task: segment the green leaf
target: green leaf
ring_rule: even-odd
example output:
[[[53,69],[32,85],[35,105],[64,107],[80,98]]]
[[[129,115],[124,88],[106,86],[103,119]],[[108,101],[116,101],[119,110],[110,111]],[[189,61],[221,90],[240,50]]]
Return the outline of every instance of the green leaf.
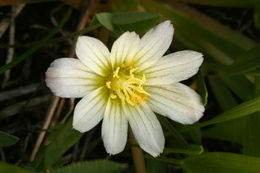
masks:
[[[232,142],[236,144],[240,144],[244,146],[246,139],[247,141],[248,134],[247,127],[248,129],[247,122],[247,117],[242,118],[238,119],[237,119],[226,122],[221,123],[217,124],[212,127],[205,129],[202,130],[202,137],[205,138],[222,140]]]
[[[208,93],[204,78],[203,72],[201,70],[198,75],[197,82],[198,93],[201,95],[204,106],[205,106],[207,105]]]
[[[260,67],[260,47],[259,45],[255,47],[244,53],[240,56],[239,57],[232,65],[226,67],[226,70],[224,71],[225,75],[230,75],[243,74],[248,72],[253,71]]]
[[[13,145],[19,141],[20,139],[17,137],[9,134],[2,131],[0,131],[0,147],[4,147]]]
[[[239,76],[235,76],[221,77],[222,80],[228,87],[233,92],[241,99],[245,101],[246,101],[253,97],[253,92],[252,94],[253,89],[253,86],[251,82],[245,77],[241,75],[237,75]]]
[[[237,154],[230,153],[212,152],[210,153],[205,153],[201,155],[193,156],[187,158],[183,160],[181,166],[186,173],[239,173],[259,173],[260,171],[260,158]]]
[[[114,27],[112,21],[113,15],[112,13],[104,12],[105,13],[100,13],[96,14],[96,17],[99,22],[109,30],[112,31],[114,30]]]
[[[223,140],[240,144],[243,146],[243,153],[250,155],[256,156],[260,156],[260,150],[258,146],[260,145],[260,139],[259,134],[260,128],[259,124],[260,118],[259,111],[258,113],[238,119],[233,120],[226,122],[217,124],[210,128],[204,129],[202,134],[204,138],[212,138],[216,139]],[[246,78],[242,76],[233,76],[227,77],[222,78],[225,83],[229,88],[234,93],[240,98],[245,101],[253,97],[253,93],[254,89],[253,84]]]
[[[167,164],[163,162],[155,160],[146,160],[146,164],[147,170],[148,173],[156,173],[160,172],[165,173],[167,172]]]
[[[192,49],[195,49],[199,51],[203,51],[204,54],[209,55],[209,57],[223,64],[230,64],[242,53],[255,47],[256,43],[248,38],[237,32],[232,30],[228,27],[225,26],[195,10],[179,3],[177,3],[174,1],[168,1],[170,5],[163,3],[151,0],[142,0],[142,3],[147,10],[158,13],[162,14],[164,19],[170,19],[174,25],[175,29],[175,37],[186,46]]]
[[[8,64],[4,65],[5,66],[0,67],[0,74],[4,73],[7,70],[14,67],[18,64],[25,60],[27,58],[28,58],[40,48],[45,44],[58,32],[59,32],[60,28],[62,28],[62,27],[68,20],[69,19],[72,12],[72,10],[70,7],[64,16],[59,24],[46,36],[39,42],[31,48],[18,57]]]
[[[225,112],[207,121],[201,122],[202,123],[197,123],[193,125],[184,126],[181,130],[182,131],[186,131],[201,127],[205,127],[206,126],[223,122],[232,120],[250,115],[259,111],[260,111],[260,96],[258,97],[257,97],[232,108]]]
[[[190,147],[188,143],[182,135],[182,133],[181,135],[179,131],[178,133],[178,130],[172,125],[168,119],[162,116],[157,116],[157,117],[162,125],[167,129],[168,132],[169,130],[169,134],[173,136],[178,144],[182,147],[184,148],[188,148]]]
[[[259,78],[260,74],[260,68],[258,68],[254,70],[246,73],[249,75],[256,76],[258,76]]]
[[[227,110],[237,105],[237,103],[235,99],[232,95],[228,88],[227,88],[225,84],[220,78],[216,77],[209,76],[209,82],[213,92],[219,104],[222,109],[223,110]]]
[[[16,165],[9,164],[4,162],[0,162],[0,173],[31,173],[31,172],[25,169],[17,167]]]
[[[55,128],[51,133],[49,139],[49,145],[48,145],[42,150],[37,155],[34,164],[36,168],[40,169],[44,169],[53,167],[56,164],[61,162],[61,156],[69,149],[80,139],[83,134],[73,129],[72,128],[72,119],[70,119],[66,124],[55,127]]]
[[[90,173],[119,173],[123,171],[126,167],[124,164],[122,164],[106,160],[98,160],[94,161],[84,162],[74,163],[69,165],[61,168],[55,169],[51,169],[50,172],[53,173],[81,173],[85,172]]]
[[[158,22],[160,16],[157,14],[146,12],[136,12],[116,13],[110,13],[104,12],[106,13],[100,13],[96,14],[96,17],[99,22],[109,30],[116,36],[118,36],[127,31],[132,31],[141,32],[152,27],[153,26]]]
[[[229,88],[233,88],[234,85],[235,87],[236,93],[241,91],[236,87],[240,87],[246,86],[246,84],[238,84],[235,82],[239,82],[240,79],[242,83],[245,79],[243,77],[239,77],[233,76],[231,77],[222,78],[214,77],[209,77],[209,82],[211,86],[213,92],[222,110],[226,111],[227,110],[237,105],[237,103],[230,91]],[[212,127],[205,129],[202,130],[202,134],[203,138],[211,138],[216,139],[225,140],[236,143],[240,143],[242,144],[241,140],[244,136],[245,135],[240,135],[245,133],[245,124],[246,126],[245,119],[248,117],[244,117],[246,118],[237,119],[217,124]],[[247,92],[247,90],[244,91]],[[243,90],[242,88],[240,89]]]
[[[177,153],[181,154],[194,155],[198,155],[202,154],[204,150],[203,148],[204,147],[200,145],[200,146],[195,145],[193,146],[192,147],[187,149],[173,148],[166,148],[164,149],[164,153]]]

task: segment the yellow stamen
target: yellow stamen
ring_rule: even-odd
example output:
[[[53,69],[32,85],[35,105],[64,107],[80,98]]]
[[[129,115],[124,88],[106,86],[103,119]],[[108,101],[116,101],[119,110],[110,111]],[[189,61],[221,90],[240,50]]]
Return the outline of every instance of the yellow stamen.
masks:
[[[123,104],[127,103],[133,106],[141,105],[142,101],[146,101],[147,97],[149,94],[144,89],[143,83],[144,84],[146,80],[145,75],[142,75],[142,78],[138,77],[134,72],[137,70],[133,68],[122,64],[122,66],[121,67],[117,67],[113,72],[111,77],[106,83],[106,85],[110,92],[110,97],[113,99],[119,98],[122,102]]]
[[[116,67],[118,68],[113,72],[113,78],[119,78],[118,74],[120,69],[120,67]]]
[[[107,81],[106,84],[107,88],[111,89],[111,81]]]
[[[110,96],[112,99],[116,99],[117,97],[117,95],[116,95],[112,93],[111,92]]]

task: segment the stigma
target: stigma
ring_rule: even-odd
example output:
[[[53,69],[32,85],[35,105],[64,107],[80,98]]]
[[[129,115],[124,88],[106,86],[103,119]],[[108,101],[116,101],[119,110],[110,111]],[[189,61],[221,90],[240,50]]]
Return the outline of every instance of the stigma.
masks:
[[[122,66],[118,67],[112,71],[112,73],[108,80],[106,82],[106,86],[109,90],[111,99],[120,99],[123,104],[127,103],[133,106],[137,106],[141,104],[142,102],[147,100],[148,95],[150,94],[146,92],[144,88],[144,84],[146,81],[145,75],[138,75],[134,73],[135,69],[130,66],[127,66],[123,64]]]

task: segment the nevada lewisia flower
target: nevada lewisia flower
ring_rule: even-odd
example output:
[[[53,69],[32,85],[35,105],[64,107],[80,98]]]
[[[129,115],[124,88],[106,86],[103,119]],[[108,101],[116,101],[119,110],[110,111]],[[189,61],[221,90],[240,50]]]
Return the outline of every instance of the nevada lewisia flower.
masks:
[[[156,117],[155,112],[183,124],[191,124],[199,120],[203,114],[204,110],[200,97],[196,92],[179,82],[183,80],[187,79],[197,73],[199,68],[203,61],[202,54],[192,50],[180,51],[163,56],[171,44],[174,30],[170,21],[166,21],[149,30],[141,39],[135,32],[126,32],[119,37],[114,43],[110,52],[106,46],[100,41],[92,37],[84,36],[80,36],[77,41],[76,48],[76,54],[79,59],[67,58],[58,59],[53,62],[46,73],[46,81],[47,85],[55,95],[67,98],[79,98],[83,97],[75,107],[73,121],[73,128],[83,133],[90,130],[95,126],[103,119],[102,126],[102,137],[106,151],[111,154],[116,154],[122,151],[126,145],[128,130],[128,122],[138,143],[143,150],[155,157],[162,153],[164,147],[165,141],[162,128]]]

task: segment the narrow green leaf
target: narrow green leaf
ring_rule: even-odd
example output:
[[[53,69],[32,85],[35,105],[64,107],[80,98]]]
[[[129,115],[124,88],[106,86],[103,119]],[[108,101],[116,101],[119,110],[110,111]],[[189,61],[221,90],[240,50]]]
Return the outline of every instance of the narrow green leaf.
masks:
[[[227,75],[231,75],[242,74],[252,71],[253,71],[260,67],[260,47],[259,45],[255,47],[244,53],[240,56],[238,58],[232,65],[226,67],[226,70],[223,72]]]
[[[61,156],[69,149],[80,139],[83,134],[77,131],[72,128],[72,119],[70,119],[66,124],[55,127],[55,128],[51,133],[49,139],[49,145],[48,145],[42,150],[37,155],[34,164],[36,168],[43,169],[50,168],[61,161]]]
[[[8,64],[4,65],[5,66],[0,67],[0,74],[4,73],[7,70],[14,67],[15,66],[23,61],[27,58],[29,57],[45,44],[47,43],[47,41],[51,39],[62,27],[68,20],[69,19],[72,12],[72,10],[70,7],[64,16],[59,24],[46,36],[38,43],[18,57]]]
[[[46,167],[49,168],[55,163],[56,159],[59,159],[60,155],[61,156],[79,140],[83,134],[77,131],[72,128],[72,119],[70,119],[66,124],[62,125],[57,129],[52,132],[50,136],[50,144],[47,146],[45,154],[45,159],[44,157]]]
[[[260,148],[258,147],[260,144],[260,140],[259,135],[260,127],[258,122],[260,121],[260,116],[259,112],[242,118],[236,119],[230,121],[217,124],[212,127],[203,130],[202,132],[203,138],[210,138],[228,141],[234,143],[243,145],[243,153],[249,155],[256,156],[260,156]],[[245,101],[246,101],[253,97],[253,93],[254,89],[253,84],[246,78],[242,76],[232,76],[223,78],[222,79],[232,92],[236,94],[240,98]]]
[[[204,15],[193,9],[181,4],[174,1],[168,1],[170,5],[151,0],[142,0],[142,3],[147,10],[154,12],[159,13],[163,15],[164,19],[170,19],[173,23],[176,29],[175,35],[177,39],[181,41],[183,44],[192,48],[196,47],[198,51],[202,51],[210,57],[223,64],[230,64],[242,53],[255,47],[256,43],[248,38],[237,32],[232,30],[231,29]]]
[[[96,14],[97,20],[109,30],[112,31],[115,36],[118,36],[124,32],[129,31],[141,32],[146,30],[155,25],[158,21],[160,16],[157,14],[152,13],[148,12],[136,12],[116,13],[110,13],[104,12],[106,13],[100,13]]]
[[[21,168],[20,168],[15,165],[9,164],[4,162],[0,162],[0,173],[33,173],[28,170]]]
[[[201,146],[194,145],[196,146],[192,146],[192,147],[187,149],[173,148],[166,148],[164,149],[164,153],[177,153],[181,154],[194,155],[199,155],[203,153],[203,150],[204,152],[203,146],[199,145]]]
[[[198,93],[199,93],[202,98],[202,100],[205,107],[207,105],[208,93],[204,78],[203,72],[201,70],[198,75],[197,82]]]
[[[241,135],[245,133],[246,127],[245,128],[246,123],[245,120],[247,117],[244,118],[242,118],[229,121],[217,124],[212,127],[208,128],[202,130],[202,137],[205,138],[217,139],[229,141],[231,142],[243,144],[243,139],[245,135]],[[241,80],[241,79],[242,78],[233,76],[231,77],[225,78],[209,77],[209,82],[211,86],[213,92],[222,110],[226,111],[237,105],[237,103],[227,86],[232,90],[234,85],[235,85],[240,79],[242,83],[245,79]],[[244,84],[239,85],[234,87],[243,87]],[[235,89],[236,91],[235,93],[240,91],[238,90],[240,89]],[[244,91],[247,92],[247,90]],[[231,81],[228,80],[230,79]]]
[[[228,88],[227,88],[225,84],[221,79],[217,77],[213,77],[209,76],[209,82],[213,92],[219,104],[222,109],[223,110],[227,110],[237,105],[237,103],[235,99],[232,95]]]
[[[257,112],[260,111],[260,96],[258,97],[257,97],[232,108],[225,112],[215,117],[210,120],[199,123],[193,125],[185,126],[182,129],[182,131],[186,131],[201,127],[205,127],[206,126],[223,122],[228,121],[239,118],[244,117]]]
[[[165,173],[167,172],[167,163],[166,163],[159,161],[155,160],[151,160],[147,159],[146,161],[146,165],[147,171],[149,173],[156,173],[160,172]]]
[[[114,27],[112,21],[113,15],[112,13],[104,12],[105,13],[100,13],[96,14],[96,17],[99,22],[109,30],[112,31],[114,30]]]
[[[247,123],[248,121],[248,117],[244,117],[244,118],[237,119],[221,123],[217,124],[209,128],[203,129],[202,132],[202,136],[205,140],[205,138],[211,139],[215,139],[227,141],[237,144],[241,144],[241,145],[245,146],[246,141],[251,141],[247,139],[248,135],[248,130],[247,132],[248,127]]]
[[[248,117],[246,126],[245,135],[244,145],[243,152],[246,154],[254,156],[260,156],[260,147],[259,149],[260,141],[260,132],[259,134],[260,128],[259,124],[260,118],[260,112],[256,112],[258,113],[253,114],[253,116]],[[253,89],[254,97],[256,97],[260,95],[260,79],[259,77],[255,77],[254,90]]]
[[[69,165],[61,168],[55,169],[51,169],[50,172],[53,173],[81,173],[85,172],[90,173],[119,173],[123,171],[126,167],[124,164],[122,164],[106,160],[98,160],[94,161],[84,162],[74,163]]]
[[[252,96],[253,87],[252,83],[245,77],[241,75],[237,75],[239,76],[235,76],[223,77],[221,78],[222,80],[232,91],[233,92],[240,98],[245,101],[249,100],[253,95]]]
[[[237,154],[230,153],[212,152],[210,153],[205,153],[201,155],[193,156],[187,158],[183,160],[181,166],[186,173],[239,173],[259,173],[260,171],[260,158]]]
[[[13,145],[19,141],[20,139],[18,137],[14,136],[2,131],[0,131],[0,147],[4,147]]]
[[[182,133],[181,135],[179,131],[178,133],[178,130],[170,123],[168,119],[162,116],[157,116],[157,117],[162,125],[169,131],[170,135],[172,135],[179,144],[181,147],[186,148],[190,148],[189,144],[188,143],[182,135]]]
[[[200,128],[196,128],[198,129],[193,129],[192,131],[188,131],[184,133],[181,134],[185,137],[186,140],[190,141],[190,143],[196,144],[198,145],[202,143],[202,133]],[[181,126],[183,126],[182,124]]]
[[[258,76],[259,78],[260,74],[260,68],[258,68],[249,72],[246,73],[249,75],[254,76]]]

